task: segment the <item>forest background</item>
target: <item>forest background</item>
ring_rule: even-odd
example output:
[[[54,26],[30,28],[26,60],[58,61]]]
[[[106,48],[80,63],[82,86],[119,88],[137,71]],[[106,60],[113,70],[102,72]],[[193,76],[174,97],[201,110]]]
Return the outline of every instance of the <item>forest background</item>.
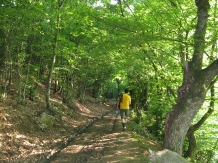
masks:
[[[61,93],[63,102],[68,104],[74,99],[78,99],[82,102],[86,100],[84,95],[89,92],[97,99],[102,97],[107,100],[115,98],[127,87],[131,90],[132,106],[135,110],[133,117],[141,133],[145,127],[150,131],[151,135],[165,142],[165,147],[197,162],[214,162],[218,161],[217,112],[217,77],[218,73],[217,48],[217,0],[190,0],[186,1],[178,0],[164,0],[160,1],[142,0],[117,0],[112,1],[106,0],[99,1],[91,0],[50,0],[46,1],[38,0],[25,0],[21,1],[11,0],[5,0],[0,3],[1,20],[0,25],[0,38],[1,92],[2,102],[12,88],[17,92],[17,104],[24,104],[27,97],[33,100],[37,97],[39,83],[45,83],[47,91],[45,95],[46,109],[52,114],[56,114],[50,99],[51,87],[55,93]]]

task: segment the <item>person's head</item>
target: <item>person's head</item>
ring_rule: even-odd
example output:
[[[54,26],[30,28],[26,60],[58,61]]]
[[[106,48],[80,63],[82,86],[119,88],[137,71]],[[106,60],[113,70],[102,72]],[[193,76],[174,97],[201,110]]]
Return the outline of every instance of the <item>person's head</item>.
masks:
[[[124,92],[127,93],[129,93],[129,90],[126,88]]]

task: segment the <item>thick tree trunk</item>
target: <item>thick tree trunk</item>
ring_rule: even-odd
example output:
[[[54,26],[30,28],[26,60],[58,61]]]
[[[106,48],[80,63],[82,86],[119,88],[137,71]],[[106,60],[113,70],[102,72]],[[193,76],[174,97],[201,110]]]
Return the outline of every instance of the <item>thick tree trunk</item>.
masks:
[[[204,101],[206,93],[212,81],[218,74],[218,59],[209,66],[206,69],[202,70],[203,55],[204,53],[205,37],[206,28],[208,16],[209,3],[208,0],[196,0],[196,5],[198,9],[198,20],[194,37],[194,52],[193,57],[191,62],[185,62],[183,85],[178,89],[178,100],[177,104],[173,107],[173,111],[169,113],[166,118],[165,131],[165,141],[164,148],[168,149],[172,151],[176,152],[181,155],[183,150],[183,143],[191,123],[193,119],[201,107]]]
[[[203,104],[206,92],[205,88],[198,83],[195,83],[194,85],[186,95],[186,97],[180,101],[174,106],[173,111],[174,112],[169,113],[167,117],[165,129],[165,143],[164,147],[169,150],[174,151],[180,154],[182,154],[182,149],[184,140],[186,136],[186,134],[194,117]]]

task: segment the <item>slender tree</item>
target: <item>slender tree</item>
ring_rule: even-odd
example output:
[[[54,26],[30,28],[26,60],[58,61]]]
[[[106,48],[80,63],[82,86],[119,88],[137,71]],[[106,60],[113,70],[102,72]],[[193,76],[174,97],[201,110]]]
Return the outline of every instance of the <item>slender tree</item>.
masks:
[[[58,0],[57,5],[57,19],[55,25],[56,23],[55,30],[56,28],[55,33],[55,35],[53,45],[53,55],[49,71],[47,82],[46,100],[46,109],[51,110],[49,111],[53,112],[50,101],[50,92],[51,86],[52,74],[54,70],[54,66],[56,61],[57,52],[58,40],[60,25],[61,20],[60,11],[63,5],[64,1]]]

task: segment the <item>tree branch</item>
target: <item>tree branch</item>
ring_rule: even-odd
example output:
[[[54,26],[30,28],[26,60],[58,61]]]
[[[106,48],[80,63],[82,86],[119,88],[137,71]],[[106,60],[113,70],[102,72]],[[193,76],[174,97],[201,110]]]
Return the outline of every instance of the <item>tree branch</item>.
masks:
[[[121,16],[124,17],[125,17],[124,12],[122,7],[122,3],[121,0],[118,0],[118,3],[120,8]]]
[[[201,71],[203,72],[202,75],[204,76],[204,80],[206,81],[204,81],[206,88],[209,88],[210,85],[213,80],[217,75],[218,77],[218,59],[216,59],[216,60],[211,63],[213,64],[211,64],[206,68]]]
[[[187,133],[187,135],[188,135],[194,132],[200,128],[203,124],[210,116],[214,111],[215,101],[215,97],[214,99],[215,94],[214,85],[212,85],[210,91],[211,89],[211,94],[210,105],[208,109],[208,110],[199,121],[195,124],[191,126],[190,127]]]
[[[194,52],[191,64],[192,69],[197,70],[201,70],[202,68],[203,57],[204,51],[205,41],[206,27],[208,18],[208,14],[209,4],[208,0],[195,0],[197,8],[198,8],[197,15],[198,15],[198,19],[196,27],[196,30],[194,34]]]

